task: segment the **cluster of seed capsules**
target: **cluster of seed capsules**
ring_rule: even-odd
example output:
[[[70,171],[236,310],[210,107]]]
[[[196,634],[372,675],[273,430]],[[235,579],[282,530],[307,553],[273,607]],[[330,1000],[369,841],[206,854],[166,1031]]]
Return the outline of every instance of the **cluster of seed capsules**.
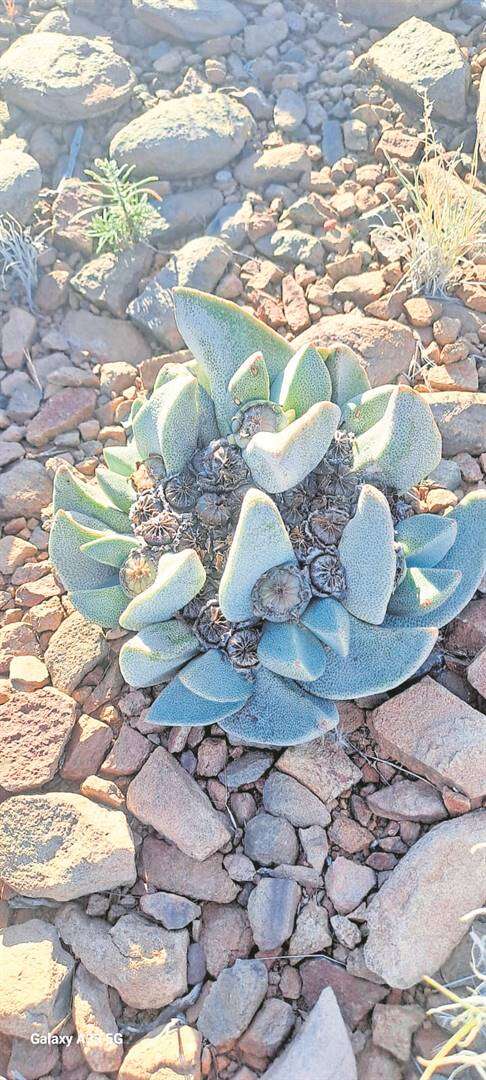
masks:
[[[287,621],[290,610],[294,619],[302,613],[312,597],[332,597],[341,601],[346,597],[346,575],[339,557],[338,545],[344,528],[354,514],[363,480],[352,473],[353,435],[338,431],[320,464],[296,487],[273,497],[288,531],[297,562],[271,568],[257,581],[252,597],[255,619],[244,623],[231,623],[222,613],[217,600],[219,585],[246,492],[256,486],[238,446],[224,438],[212,441],[206,448],[197,451],[182,472],[169,478],[164,478],[162,460],[154,456],[137,469],[132,480],[138,495],[130,511],[132,527],[141,544],[140,549],[129,556],[119,578],[127,593],[132,596],[148,587],[155,578],[160,554],[194,548],[205,566],[207,577],[204,587],[181,611],[182,617],[191,625],[204,649],[223,649],[234,666],[243,671],[250,671],[258,665],[257,651],[264,620]],[[373,477],[373,483],[385,492],[395,522],[414,512],[410,502],[379,484],[379,478]],[[397,582],[401,575],[402,559],[397,545]]]

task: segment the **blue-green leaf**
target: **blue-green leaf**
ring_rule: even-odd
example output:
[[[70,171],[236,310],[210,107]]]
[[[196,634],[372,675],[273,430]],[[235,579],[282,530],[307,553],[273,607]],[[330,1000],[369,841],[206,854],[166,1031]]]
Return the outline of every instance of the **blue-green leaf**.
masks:
[[[332,598],[313,599],[299,619],[316,637],[340,656],[347,656],[349,649],[350,627],[350,619],[347,611],[340,603]]]
[[[148,626],[122,645],[119,659],[121,672],[126,682],[130,685],[137,688],[154,685],[171,675],[199,651],[200,645],[192,630],[184,623],[178,620],[171,620],[160,624]]]
[[[101,491],[93,485],[89,485],[83,482],[75,471],[64,463],[57,469],[54,482],[53,503],[54,513],[59,509],[70,511],[74,514],[90,518],[99,523],[100,529],[103,525],[113,531],[128,534],[132,531],[130,520],[126,514],[110,504]]]
[[[381,386],[367,390],[348,401],[342,407],[342,416],[346,430],[358,435],[362,434],[382,419],[388,406],[390,398],[396,387],[391,386]]]
[[[96,472],[96,478],[99,486],[107,498],[119,509],[128,514],[132,504],[136,497],[134,489],[128,477],[123,477],[118,473],[100,466]]]
[[[126,629],[138,631],[145,626],[170,619],[188,603],[198,593],[205,583],[206,575],[203,565],[195,550],[191,548],[177,553],[165,553],[159,559],[156,578],[153,584],[132,599],[125,610],[121,623]]]
[[[118,583],[116,575],[111,586],[92,589],[74,589],[69,594],[69,598],[78,611],[87,619],[105,628],[113,628],[118,627],[120,617],[127,603],[127,598],[125,592]]]
[[[221,579],[219,591],[219,603],[225,617],[233,622],[244,621],[253,617],[253,609],[251,597],[252,590],[259,577],[271,567],[296,560],[287,531],[277,507],[267,494],[252,487],[245,495],[224,572]]]
[[[330,376],[332,387],[332,400],[341,407],[352,398],[370,389],[371,385],[367,374],[357,354],[347,345],[338,343],[334,349],[322,351]]]
[[[132,536],[124,536],[113,533],[107,533],[102,536],[82,543],[80,551],[84,553],[97,562],[113,567],[120,568],[134,548],[138,547],[138,542],[136,537]]]
[[[272,623],[266,622],[258,648],[258,659],[270,670],[286,678],[304,681],[311,681],[322,675],[326,665],[326,654],[323,647],[310,631],[295,623]]]
[[[443,559],[454,543],[457,535],[457,522],[451,517],[442,517],[436,514],[425,513],[416,515],[398,522],[395,531],[396,538],[402,545],[408,567],[416,566],[423,567],[434,567]]]
[[[316,738],[337,725],[339,720],[337,709],[330,701],[315,700],[295,683],[281,678],[263,666],[257,671],[252,696],[240,711],[219,721],[220,726],[235,740],[253,744],[282,746],[305,742]],[[306,684],[310,687],[316,684]]]
[[[227,658],[219,650],[210,650],[193,660],[179,674],[180,681],[187,689],[198,696],[217,702],[225,702],[234,701],[242,704],[248,697],[252,689],[251,679],[246,677],[235,669]]]
[[[55,514],[49,538],[49,556],[65,588],[89,588],[108,585],[113,581],[113,571],[107,567],[97,564],[81,550],[85,543],[105,538],[106,530],[93,528],[91,524],[87,524],[91,519],[78,520],[69,512],[60,509]]]
[[[447,570],[440,567],[430,568],[410,567],[392,596],[388,608],[388,613],[402,616],[433,612],[453,594],[460,583],[462,576],[460,571]]]
[[[110,470],[124,476],[130,477],[134,473],[138,458],[138,454],[135,442],[132,440],[127,445],[121,446],[107,446],[102,453],[107,466]]]
[[[322,401],[329,401],[331,397],[331,379],[327,366],[318,349],[312,346],[304,346],[296,352],[288,362],[282,374],[272,387],[272,397],[277,390],[278,396],[274,398],[285,410],[290,409],[294,411],[297,418],[301,416],[312,406]]]
[[[355,514],[345,527],[338,546],[339,556],[345,571],[347,587],[343,604],[351,614],[369,623],[378,624],[383,622],[394,585],[396,570],[393,521],[387,500],[383,494],[371,485],[365,484],[361,489]]]

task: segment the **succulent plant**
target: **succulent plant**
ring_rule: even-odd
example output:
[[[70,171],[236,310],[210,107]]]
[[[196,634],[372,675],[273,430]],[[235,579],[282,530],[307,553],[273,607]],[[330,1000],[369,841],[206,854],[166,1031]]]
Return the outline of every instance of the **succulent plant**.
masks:
[[[444,517],[421,512],[410,491],[439,464],[442,440],[423,396],[406,386],[372,387],[359,358],[343,344],[327,350],[307,346],[298,350],[238,306],[187,288],[173,290],[177,325],[195,359],[181,365],[165,364],[150,395],[132,404],[127,445],[106,448],[95,482],[87,482],[64,463],[56,473],[50,555],[76,609],[103,627],[132,631],[120,650],[120,670],[131,687],[159,687],[147,719],[159,725],[220,725],[233,739],[260,744],[291,744],[313,738],[338,724],[336,701],[378,693],[400,685],[420,668],[432,650],[440,627],[456,616],[472,596],[485,570],[486,492],[470,493]]]

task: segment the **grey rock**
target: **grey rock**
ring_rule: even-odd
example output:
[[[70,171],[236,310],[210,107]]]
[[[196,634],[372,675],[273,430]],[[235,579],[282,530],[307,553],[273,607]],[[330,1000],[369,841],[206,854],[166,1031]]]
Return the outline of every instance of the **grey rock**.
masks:
[[[240,786],[253,783],[257,780],[270,768],[273,763],[273,754],[262,750],[256,750],[244,753],[238,758],[231,762],[224,771],[220,775],[220,781],[226,783],[230,791],[236,791]]]
[[[32,459],[26,459],[16,463],[9,469],[5,469],[0,477],[0,520],[7,520],[14,517],[25,516],[26,518],[38,516],[42,508],[49,504],[52,492],[52,481],[41,463]]]
[[[431,408],[442,437],[443,452],[447,457],[466,452],[477,456],[486,451],[486,393],[475,393],[452,391],[425,394],[424,399]]]
[[[297,862],[298,850],[298,841],[295,831],[288,821],[283,818],[278,818],[266,813],[259,813],[248,822],[245,830],[244,847],[245,854],[254,861],[266,866],[276,865],[280,863],[291,864]]]
[[[261,90],[254,86],[250,86],[234,94],[234,96],[248,108],[254,118],[258,121],[270,119],[272,115],[272,106],[270,102],[264,95]]]
[[[154,277],[150,280],[141,294],[128,307],[128,315],[138,327],[154,336],[163,346],[172,351],[182,347],[184,343],[176,325],[172,299],[170,291],[176,284],[212,292],[226,269],[231,259],[231,252],[221,239],[210,237],[199,237],[190,241],[171,257],[166,266]]]
[[[18,795],[4,801],[0,807],[0,875],[12,888],[27,896],[48,898],[63,901],[133,883],[136,878],[133,839],[123,813],[107,809],[78,794],[62,793]]]
[[[254,939],[260,949],[273,949],[277,948],[290,938],[293,931],[296,913],[301,897],[301,890],[299,885],[294,881],[284,878],[265,877],[261,879],[250,895],[248,902],[248,912]]]
[[[109,647],[101,628],[95,624],[87,621],[79,612],[74,611],[59,627],[51,636],[44,658],[53,685],[58,689],[68,693],[77,688],[84,677],[107,657]]]
[[[40,191],[42,180],[42,173],[36,160],[28,154],[16,149],[9,149],[0,142],[0,215],[11,214],[22,224],[26,224],[31,218],[35,201]]]
[[[151,356],[150,347],[138,330],[127,321],[104,315],[98,315],[83,309],[69,310],[66,314],[60,328],[62,334],[70,347],[89,353],[101,364],[116,361],[129,363],[135,366]]]
[[[27,1040],[34,1036],[46,1036],[63,1020],[70,1010],[71,981],[75,961],[62,946],[56,929],[48,922],[36,918],[6,928],[0,932],[0,1032]]]
[[[244,1055],[252,1058],[263,1059],[273,1058],[294,1027],[295,1017],[291,1004],[278,998],[271,998],[266,1000],[255,1016],[250,1026],[240,1040],[239,1047]]]
[[[296,229],[276,230],[271,236],[265,236],[255,241],[255,246],[259,253],[278,262],[293,266],[299,263],[315,268],[323,269],[324,251],[320,240],[313,236]]]
[[[300,783],[291,776],[273,770],[265,782],[263,792],[263,804],[266,810],[271,814],[284,817],[293,825],[299,827],[308,827],[314,825],[326,826],[330,823],[331,817],[324,803]]]
[[[235,179],[244,186],[252,189],[262,187],[272,183],[289,183],[310,176],[311,164],[305,145],[298,143],[291,143],[281,146],[268,148],[243,158],[236,166],[234,170]]]
[[[201,931],[199,941],[204,950],[208,973],[213,977],[217,977],[223,969],[236,960],[246,958],[253,949],[253,939],[250,924],[246,911],[238,904],[220,904],[208,903],[204,905]]]
[[[56,923],[61,937],[88,971],[103,983],[116,989],[125,1003],[136,1009],[155,1009],[170,1003],[187,992],[187,951],[189,938],[187,930],[170,932],[151,923],[134,913],[124,915],[111,925],[102,919],[89,917],[79,906],[73,904],[64,906],[57,915]]]
[[[368,906],[368,925],[369,933],[364,952],[367,965],[393,987],[408,988],[420,980],[424,974],[432,975],[438,970],[467,931],[469,925],[461,920],[463,915],[481,906],[484,901],[484,884],[486,868],[486,852],[484,848],[485,812],[480,810],[437,825],[417,841],[392,872]],[[472,850],[482,843],[483,847]]]
[[[140,821],[151,825],[178,847],[180,851],[198,860],[203,861],[231,840],[231,834],[222,817],[214,808],[209,798],[196,781],[165,748],[160,746],[151,755],[130,785],[127,792],[127,807]]]
[[[376,75],[398,92],[422,105],[424,92],[439,115],[453,121],[462,121],[466,114],[466,99],[470,77],[469,66],[452,34],[446,32],[419,18],[412,17],[399,26],[384,38],[373,45],[366,55],[369,62]]]
[[[429,475],[428,479],[434,483],[439,487],[454,491],[461,486],[462,479],[459,465],[453,460],[442,459],[438,466]]]
[[[253,212],[250,201],[242,202],[225,204],[210,223],[206,231],[208,235],[218,237],[227,242],[230,247],[237,250],[242,246],[246,239],[248,228]]]
[[[26,34],[18,38],[0,58],[0,89],[6,101],[34,114],[39,114],[57,122],[62,117],[63,122],[86,119],[113,112],[127,100],[135,83],[135,76],[128,63],[110,47],[106,39],[90,40],[84,37],[45,32],[34,35]]]
[[[276,127],[285,132],[290,132],[299,127],[304,121],[306,114],[306,104],[305,99],[301,94],[290,88],[284,88],[278,95],[275,105],[274,112],[274,121]]]
[[[220,974],[210,990],[202,1006],[197,1025],[204,1037],[217,1048],[240,1037],[247,1028],[265,996],[268,984],[267,968],[261,960],[237,960],[233,966],[226,969]]]
[[[111,142],[110,152],[121,164],[134,165],[139,175],[154,174],[164,179],[185,178],[208,174],[224,167],[238,155],[253,131],[254,121],[245,106],[220,91],[211,94],[199,93],[168,100],[143,113],[118,132]]]
[[[304,957],[309,954],[319,953],[332,946],[332,936],[329,929],[329,917],[326,909],[318,904],[313,897],[301,911],[297,917],[295,928],[289,943],[289,954],[296,957]]]
[[[329,986],[321,992],[317,1002],[298,1033],[281,1055],[262,1076],[262,1080],[307,1080],[311,1075],[313,1080],[357,1080],[357,1070],[351,1042],[333,991]]]
[[[268,48],[277,46],[283,42],[288,36],[288,24],[285,18],[278,19],[274,18],[259,18],[255,22],[246,25],[244,33],[244,42],[246,55],[251,59],[261,56]]]
[[[344,156],[344,143],[341,125],[338,120],[325,120],[323,124],[322,131],[321,147],[324,164],[332,166]]]
[[[195,900],[211,900],[221,903],[228,903],[235,899],[239,890],[223,867],[221,854],[216,854],[201,862],[186,855],[173,846],[153,837],[149,837],[144,841],[142,859],[144,873],[149,883],[160,889],[177,893]]]
[[[147,244],[139,243],[119,253],[107,252],[84,264],[78,272],[71,279],[70,284],[83,297],[90,302],[106,308],[115,316],[123,317],[128,304],[137,292],[140,279],[148,273],[152,260],[152,251]]]
[[[157,893],[150,893],[141,897],[140,906],[144,914],[150,916],[160,922],[167,930],[175,930],[182,929],[201,915],[201,907],[188,899],[174,893],[164,892]]]
[[[357,908],[361,902],[376,885],[376,874],[370,867],[363,865],[341,856],[337,856],[325,874],[325,882],[327,894],[339,914],[346,914]]]
[[[277,761],[276,767],[300,782],[324,803],[330,802],[343,792],[352,787],[361,777],[360,771],[335,742],[332,738],[325,736],[302,745],[288,748]]]
[[[440,821],[447,817],[447,812],[439,792],[433,786],[422,781],[401,780],[396,783],[378,790],[368,796],[367,801],[370,808],[377,816],[393,820],[408,820],[429,823]]]
[[[227,0],[193,0],[189,3],[185,0],[134,0],[134,11],[142,21],[162,34],[182,42],[199,42],[222,36],[238,34],[243,28],[246,21],[244,16],[235,5]]]
[[[165,196],[156,206],[156,210],[159,221],[153,233],[164,242],[199,231],[214,217],[223,205],[223,197],[218,190],[210,187],[200,187],[186,191],[174,193]]]
[[[480,154],[483,160],[486,161],[486,76],[484,68],[483,70],[480,85],[477,118],[477,125],[479,146]]]
[[[356,19],[367,26],[389,28],[397,26],[402,22],[414,16],[426,19],[438,13],[449,9],[455,5],[455,0],[393,0],[391,4],[386,4],[381,0],[338,0],[338,9],[344,19],[354,23]]]

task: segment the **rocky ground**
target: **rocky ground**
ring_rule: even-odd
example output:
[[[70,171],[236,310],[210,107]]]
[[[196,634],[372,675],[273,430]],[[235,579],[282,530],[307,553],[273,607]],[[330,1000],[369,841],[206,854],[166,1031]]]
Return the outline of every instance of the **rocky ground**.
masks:
[[[65,459],[91,477],[105,445],[125,443],[124,421],[137,390],[150,387],[166,358],[186,359],[167,290],[180,282],[241,302],[285,336],[327,343],[339,338],[360,353],[374,384],[412,380],[426,395],[443,435],[444,459],[422,493],[425,506],[441,511],[486,480],[486,297],[480,274],[448,299],[413,298],[402,284],[401,252],[376,230],[404,194],[389,157],[408,175],[421,158],[420,93],[426,77],[439,137],[450,151],[463,144],[462,169],[466,175],[478,127],[486,124],[486,102],[479,100],[485,9],[482,0],[342,0],[343,22],[329,1],[196,0],[183,8],[177,0],[71,0],[17,0],[0,15],[0,213],[11,212],[43,241],[32,307],[20,282],[6,280],[0,296],[2,358],[0,364],[0,789],[1,809],[0,1074],[13,1080],[100,1080],[116,1073],[121,1080],[256,1080],[414,1080],[448,1031],[425,1014],[439,999],[420,982],[424,970],[450,983],[466,977],[470,942],[458,918],[483,902],[480,853],[470,852],[485,830],[479,807],[485,794],[486,586],[442,637],[418,679],[395,695],[342,704],[339,734],[278,753],[232,745],[217,728],[159,731],[144,720],[152,694],[124,686],[116,660],[123,632],[103,632],[72,610],[48,562],[47,547],[52,476]],[[137,244],[120,255],[95,255],[80,211],[96,202],[83,171],[110,151],[152,177],[161,221],[154,242]]]

